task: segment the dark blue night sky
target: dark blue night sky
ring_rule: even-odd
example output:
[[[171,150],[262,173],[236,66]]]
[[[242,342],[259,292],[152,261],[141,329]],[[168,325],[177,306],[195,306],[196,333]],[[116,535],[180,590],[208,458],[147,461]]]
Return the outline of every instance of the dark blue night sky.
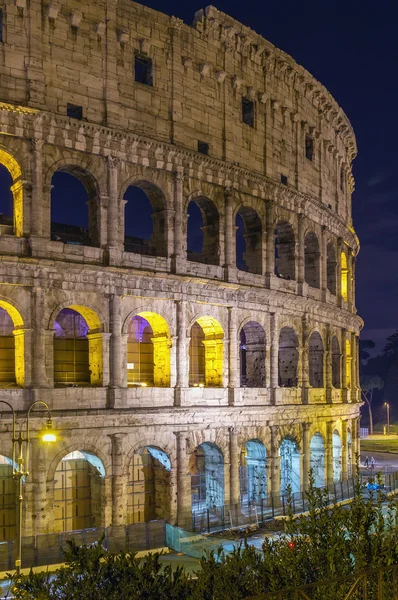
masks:
[[[357,137],[359,153],[354,165],[356,188],[354,196],[354,225],[361,242],[361,250],[357,265],[357,301],[358,311],[365,321],[364,336],[373,338],[382,347],[385,336],[398,328],[397,298],[398,294],[398,177],[397,162],[398,122],[397,114],[398,98],[397,67],[398,63],[398,5],[391,1],[383,0],[376,3],[367,1],[349,0],[345,2],[330,2],[286,0],[279,2],[248,0],[244,2],[217,0],[217,8],[233,16],[291,55],[325,85],[350,118]],[[148,0],[144,3],[157,10],[180,17],[189,24],[193,21],[194,15],[202,6],[191,1],[171,0]],[[56,219],[73,224],[74,215],[83,224],[78,217],[79,182],[75,179],[76,183],[66,202],[58,205]],[[133,202],[127,205],[127,211],[133,210]],[[140,237],[148,237],[143,230]],[[58,187],[64,187],[60,179]],[[5,178],[0,173],[0,181]]]

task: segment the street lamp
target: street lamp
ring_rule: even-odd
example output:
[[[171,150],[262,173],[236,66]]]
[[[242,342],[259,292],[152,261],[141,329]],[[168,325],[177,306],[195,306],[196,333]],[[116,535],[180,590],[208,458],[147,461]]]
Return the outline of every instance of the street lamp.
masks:
[[[387,435],[390,435],[390,407],[389,403],[385,402],[384,405],[386,406],[387,416]]]
[[[46,403],[39,400],[32,403],[28,410],[25,436],[21,430],[17,435],[16,431],[17,425],[17,415],[10,403],[0,399],[0,403],[5,404],[9,407],[12,413],[13,420],[12,441],[12,460],[13,476],[14,480],[18,481],[17,534],[17,554],[15,562],[16,571],[19,576],[21,568],[22,544],[22,527],[23,505],[23,479],[29,476],[29,457],[30,431],[30,415],[32,408],[39,404],[43,405],[47,409],[48,417],[46,427],[41,436],[42,441],[48,443],[56,442],[57,439],[52,427],[51,411]]]

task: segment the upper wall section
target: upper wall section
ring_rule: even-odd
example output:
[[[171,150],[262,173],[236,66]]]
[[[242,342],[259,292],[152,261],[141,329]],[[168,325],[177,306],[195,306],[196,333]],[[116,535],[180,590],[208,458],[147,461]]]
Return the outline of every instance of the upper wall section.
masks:
[[[50,2],[38,0],[0,0],[3,19],[0,53],[0,101],[26,106],[66,116],[68,103],[82,108],[82,118],[87,121],[181,146],[193,151],[198,151],[198,141],[208,143],[209,155],[258,173],[315,198],[351,226],[351,195],[354,188],[351,165],[356,153],[355,137],[348,119],[324,87],[290,57],[250,29],[211,6],[196,13],[193,26],[128,0],[63,0]],[[152,85],[136,82],[135,62],[136,56],[152,60]],[[253,124],[245,124],[241,106],[246,100],[253,109]],[[311,144],[311,160],[307,153],[309,140]]]

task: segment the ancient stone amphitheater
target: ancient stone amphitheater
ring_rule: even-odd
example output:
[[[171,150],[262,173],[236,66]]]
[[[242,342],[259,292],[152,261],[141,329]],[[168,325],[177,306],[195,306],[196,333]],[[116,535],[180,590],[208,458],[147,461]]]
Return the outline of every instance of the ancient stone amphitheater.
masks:
[[[346,480],[353,472],[359,437],[358,337],[362,322],[355,312],[355,261],[359,246],[351,221],[352,162],[356,154],[356,140],[347,117],[325,88],[291,58],[252,30],[211,6],[196,13],[192,26],[128,0],[77,1],[1,0],[0,105],[1,218],[0,229],[0,366],[1,398],[18,411],[21,424],[32,401],[43,400],[50,406],[59,441],[48,448],[37,441],[47,415],[37,406],[31,414],[32,443],[29,478],[25,481],[24,534],[31,535],[166,519],[185,526],[202,511],[277,502],[290,484],[294,493],[305,491],[310,466],[318,486]],[[7,540],[15,536],[15,488],[11,475],[11,413],[3,403],[0,436],[0,538]]]

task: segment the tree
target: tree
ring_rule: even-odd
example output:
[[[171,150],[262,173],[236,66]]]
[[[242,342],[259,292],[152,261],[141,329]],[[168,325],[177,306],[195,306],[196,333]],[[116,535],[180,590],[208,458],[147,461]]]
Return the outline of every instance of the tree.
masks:
[[[370,354],[367,349],[374,349],[375,347],[375,343],[374,341],[369,339],[364,339],[366,340],[360,340],[359,345],[359,356],[361,363],[362,364],[366,364],[367,360],[370,358]]]
[[[398,358],[398,329],[397,331],[386,338],[386,342],[385,346],[383,350],[383,354],[392,358]]]
[[[381,390],[384,386],[384,381],[377,375],[361,375],[361,391],[362,397],[367,404],[369,412],[369,430],[370,434],[373,434],[373,425],[372,402],[373,398],[374,390]]]

